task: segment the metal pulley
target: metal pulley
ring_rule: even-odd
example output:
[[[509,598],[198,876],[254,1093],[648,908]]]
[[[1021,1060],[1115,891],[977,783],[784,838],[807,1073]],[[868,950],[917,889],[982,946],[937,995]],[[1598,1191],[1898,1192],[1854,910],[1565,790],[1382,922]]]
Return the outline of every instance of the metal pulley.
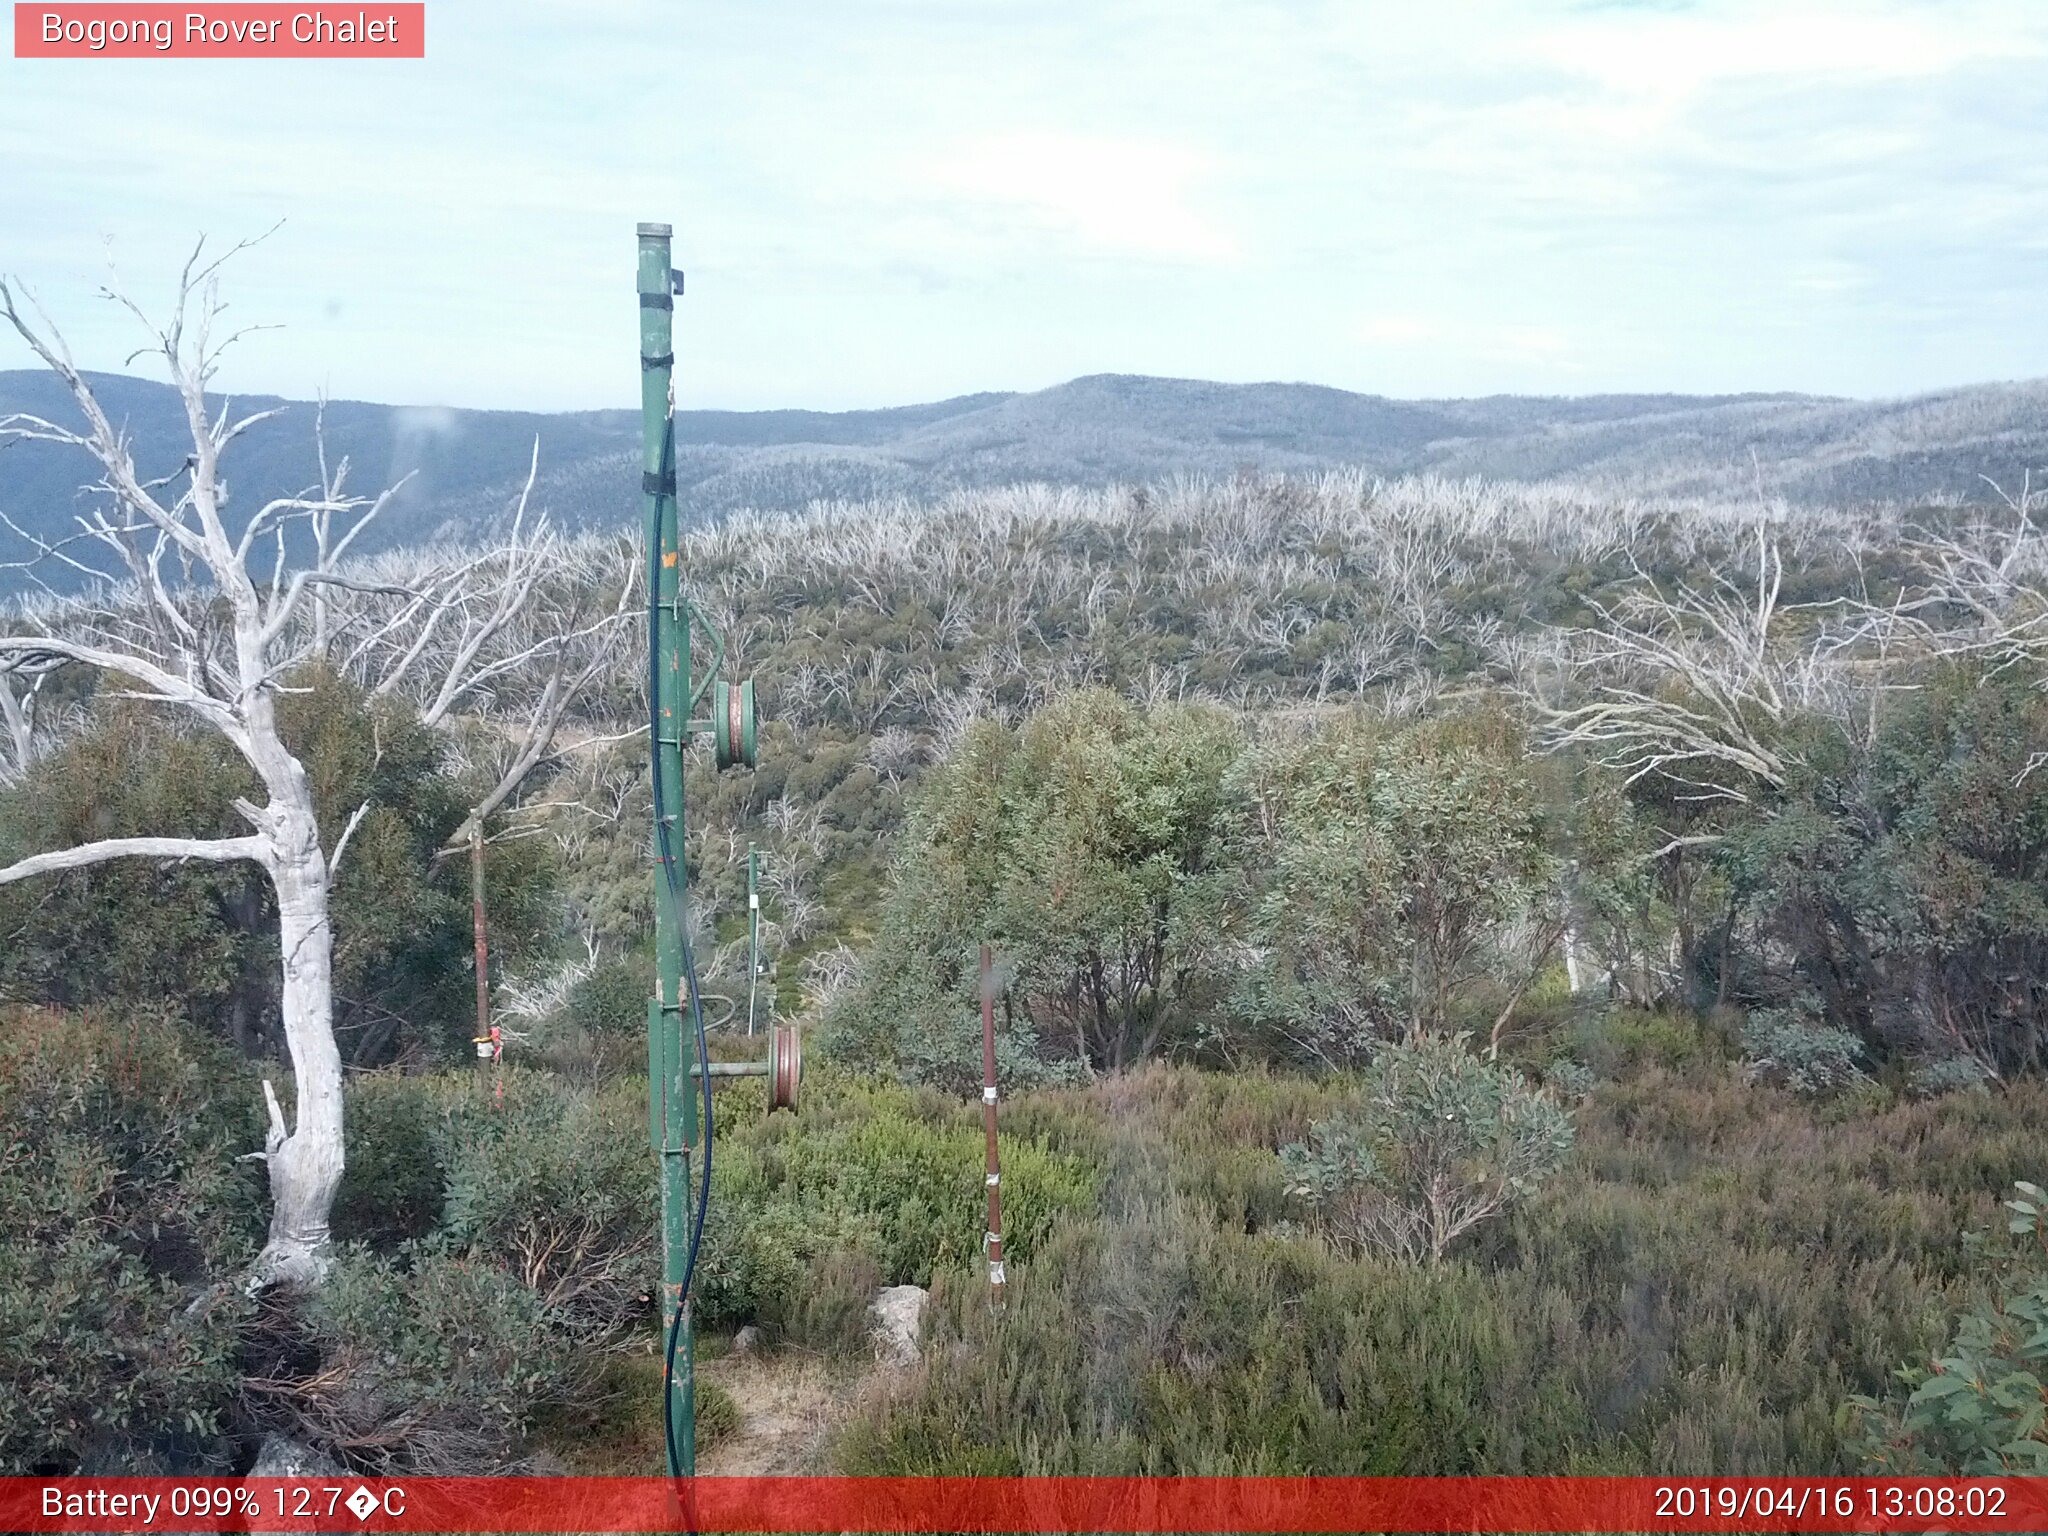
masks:
[[[714,687],[712,716],[716,766],[722,770],[736,766],[755,767],[757,760],[757,726],[753,680],[747,679],[735,685],[721,679]]]
[[[771,1114],[777,1109],[795,1110],[801,1074],[801,1040],[796,1025],[774,1025],[770,1031],[770,1044],[768,1090],[768,1109]]]
[[[770,1114],[779,1109],[795,1110],[801,1075],[801,1038],[796,1025],[774,1025],[769,1031],[768,1052],[766,1060],[740,1061],[718,1061],[710,1063],[708,1075],[714,1079],[767,1078],[767,1109]],[[692,1078],[705,1076],[705,1067],[694,1062],[687,1068]]]

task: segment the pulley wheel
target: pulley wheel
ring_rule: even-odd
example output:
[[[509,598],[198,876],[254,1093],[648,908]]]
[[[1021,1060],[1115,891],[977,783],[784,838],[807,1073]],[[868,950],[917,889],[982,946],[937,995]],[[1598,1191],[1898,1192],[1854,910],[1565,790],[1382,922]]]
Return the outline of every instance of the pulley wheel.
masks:
[[[777,1109],[795,1110],[801,1073],[801,1043],[796,1025],[776,1025],[771,1028],[770,1037],[768,1109],[771,1114]]]
[[[713,720],[716,764],[720,770],[737,766],[754,767],[757,762],[757,728],[753,680],[748,679],[736,685],[720,679],[716,684],[713,697]]]

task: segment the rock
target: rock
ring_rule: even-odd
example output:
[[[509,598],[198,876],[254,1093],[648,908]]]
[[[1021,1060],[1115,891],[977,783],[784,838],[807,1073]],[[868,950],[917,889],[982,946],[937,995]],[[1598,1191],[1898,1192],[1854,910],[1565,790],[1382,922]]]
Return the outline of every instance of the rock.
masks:
[[[343,1470],[338,1463],[324,1453],[288,1437],[273,1433],[265,1436],[260,1446],[256,1460],[247,1475],[254,1477],[301,1477],[342,1475]]]
[[[757,1352],[761,1341],[761,1332],[757,1326],[748,1325],[738,1329],[731,1342],[731,1353],[736,1356],[748,1355]]]
[[[919,1338],[923,1310],[928,1299],[926,1289],[912,1284],[880,1289],[870,1307],[871,1333],[878,1359],[885,1365],[907,1366],[916,1364],[921,1357]]]

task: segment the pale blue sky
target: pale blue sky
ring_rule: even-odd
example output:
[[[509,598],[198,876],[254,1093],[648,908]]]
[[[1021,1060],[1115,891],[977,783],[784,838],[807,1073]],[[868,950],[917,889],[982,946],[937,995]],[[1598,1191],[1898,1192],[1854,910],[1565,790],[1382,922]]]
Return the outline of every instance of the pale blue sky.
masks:
[[[236,316],[285,327],[247,340],[225,379],[234,388],[431,404],[563,408],[632,402],[632,225],[670,220],[691,290],[677,314],[687,404],[840,408],[1045,385],[1098,370],[1318,382],[1392,395],[1788,388],[1875,396],[2048,372],[2048,11],[2038,0],[1593,4],[1508,0],[854,0],[798,5],[762,0],[429,0],[425,62],[0,60],[0,268],[26,277],[92,366],[118,366],[133,342],[94,294],[109,248],[144,298],[159,294],[197,231],[229,239],[288,222],[233,272]]]

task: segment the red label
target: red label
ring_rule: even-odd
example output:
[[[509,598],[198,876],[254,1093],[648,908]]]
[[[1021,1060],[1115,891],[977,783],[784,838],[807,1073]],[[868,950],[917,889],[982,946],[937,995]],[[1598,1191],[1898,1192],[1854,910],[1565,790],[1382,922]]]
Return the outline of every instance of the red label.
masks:
[[[15,57],[424,58],[425,3],[381,3],[357,7],[265,3],[157,4],[85,3],[14,4]]]
[[[908,1478],[712,1477],[671,1481],[648,1478],[430,1478],[383,1480],[335,1476],[296,1479],[0,1478],[0,1529],[22,1532],[277,1532],[407,1536],[411,1533],[563,1532],[946,1533],[1265,1533],[1382,1532],[1662,1533],[2039,1532],[2048,1529],[2048,1479],[1661,1478],[1348,1477]]]

